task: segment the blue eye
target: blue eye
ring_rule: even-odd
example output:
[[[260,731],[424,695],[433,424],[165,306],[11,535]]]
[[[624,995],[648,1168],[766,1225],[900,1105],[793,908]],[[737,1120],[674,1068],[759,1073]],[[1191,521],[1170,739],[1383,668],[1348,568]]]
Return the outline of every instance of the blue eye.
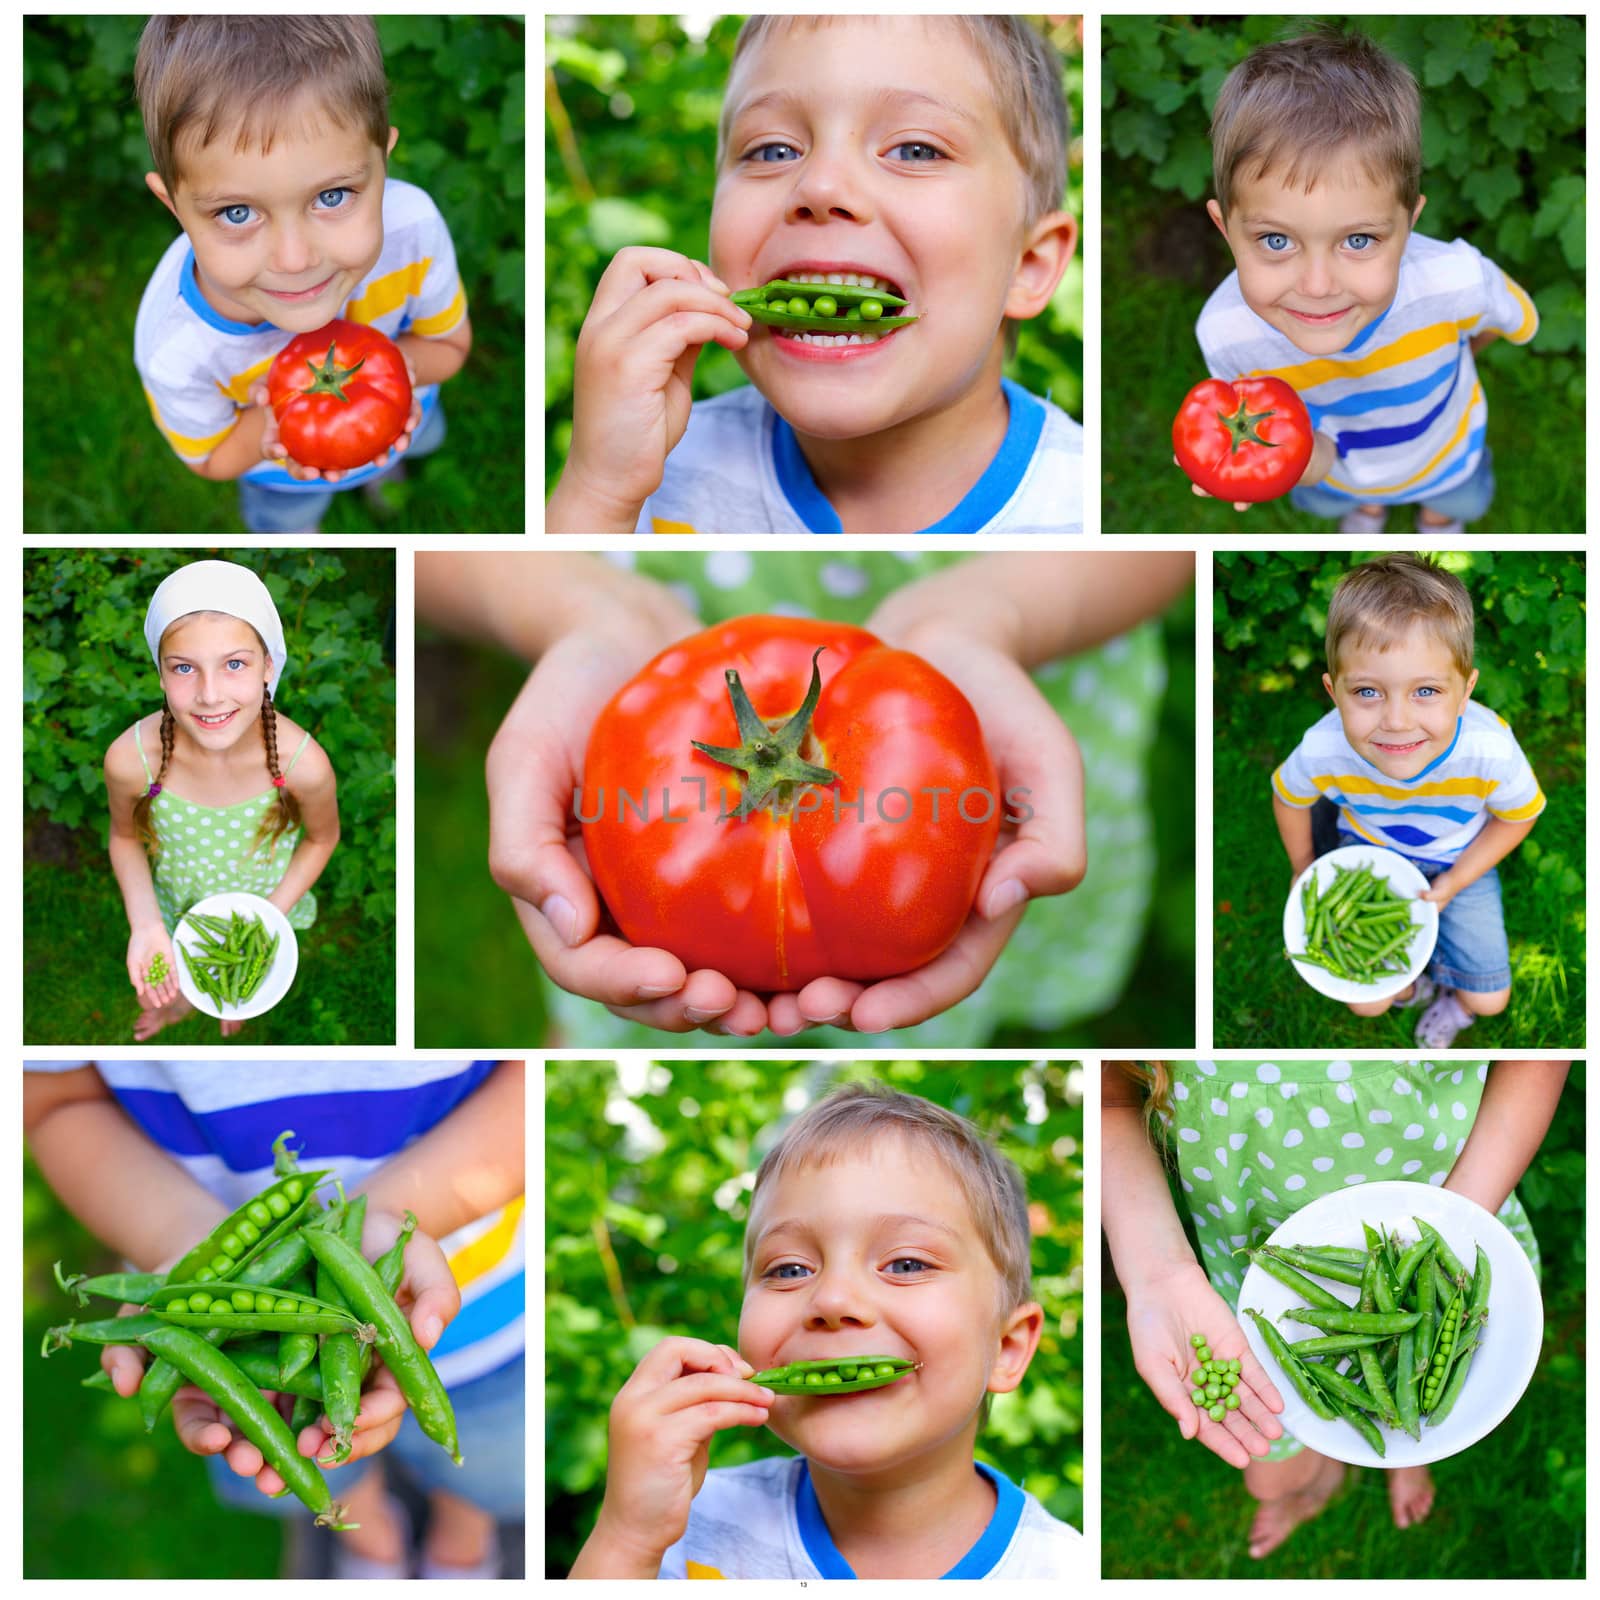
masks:
[[[1424,695],[1432,697],[1437,697],[1440,691],[1432,686],[1425,686],[1417,691],[1419,695]]]
[[[1375,248],[1379,242],[1373,234],[1357,233],[1347,236],[1346,243],[1350,244],[1357,240],[1366,240],[1368,246]],[[1371,249],[1364,246],[1357,249],[1355,253],[1371,253]]]
[[[241,203],[221,208],[212,215],[223,223],[226,232],[245,226],[254,208]],[[244,212],[243,216],[237,215]]]
[[[775,141],[763,145],[748,153],[744,159],[762,164],[779,164],[792,159],[799,160],[799,152],[790,144]]]
[[[337,187],[321,191],[317,197],[319,201],[326,201],[328,196],[353,197],[349,188]],[[345,208],[342,200],[335,203],[331,203],[323,208],[327,209],[336,209]]]
[[[910,158],[915,164],[932,164],[946,159],[942,153],[924,140],[906,140],[892,147],[892,154],[910,150],[926,153],[921,156]]]
[[[1354,691],[1357,698],[1368,696],[1376,696],[1378,691],[1370,687],[1362,687]]]
[[[1269,253],[1281,253],[1289,246],[1289,240],[1287,235],[1277,232],[1260,235],[1258,242],[1265,246]],[[1272,244],[1274,240],[1281,241],[1281,248]]]

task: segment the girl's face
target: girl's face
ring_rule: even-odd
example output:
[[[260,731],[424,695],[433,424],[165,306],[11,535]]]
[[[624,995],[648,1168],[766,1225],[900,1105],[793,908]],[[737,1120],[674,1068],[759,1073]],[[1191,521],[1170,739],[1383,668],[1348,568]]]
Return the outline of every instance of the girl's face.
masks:
[[[229,749],[257,723],[270,669],[268,653],[253,627],[239,619],[215,613],[196,613],[173,624],[161,639],[161,681],[169,709],[180,728],[203,748],[218,753]]]
[[[883,1467],[958,1435],[973,1423],[998,1350],[998,1274],[970,1217],[963,1195],[943,1164],[894,1135],[840,1153],[834,1160],[785,1175],[761,1192],[749,1222],[755,1238],[739,1331],[739,1350],[760,1370],[790,1361],[881,1354],[921,1362],[922,1369],[888,1387],[823,1399],[779,1397],[770,1412],[772,1430],[816,1461],[840,1471]]]

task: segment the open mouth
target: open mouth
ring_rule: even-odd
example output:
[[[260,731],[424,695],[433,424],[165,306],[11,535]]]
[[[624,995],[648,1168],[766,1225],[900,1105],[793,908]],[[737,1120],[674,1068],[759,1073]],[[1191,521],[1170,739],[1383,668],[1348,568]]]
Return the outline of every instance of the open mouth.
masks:
[[[1409,743],[1399,744],[1374,741],[1375,747],[1389,755],[1404,755],[1415,751],[1423,747],[1425,740],[1418,740]]]
[[[203,727],[215,729],[225,726],[237,715],[237,709],[227,713],[212,715],[192,714],[194,720]]]
[[[776,275],[780,278],[798,284],[814,285],[820,290],[843,287],[875,291],[905,299],[900,283],[881,275],[857,270],[808,267],[791,267]],[[838,333],[772,328],[775,339],[816,350],[862,350],[892,337],[899,329],[876,331],[857,322],[850,331]],[[892,307],[890,314],[910,314],[912,307]]]

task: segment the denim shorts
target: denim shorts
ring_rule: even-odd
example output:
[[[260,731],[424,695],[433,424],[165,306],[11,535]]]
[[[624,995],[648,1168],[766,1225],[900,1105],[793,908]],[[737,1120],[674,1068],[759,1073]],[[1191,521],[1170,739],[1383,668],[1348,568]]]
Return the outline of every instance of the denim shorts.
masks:
[[[1418,504],[1431,511],[1468,524],[1481,519],[1492,501],[1495,486],[1492,468],[1492,454],[1486,446],[1482,451],[1477,468],[1468,480],[1444,492],[1418,501],[1407,499],[1381,503]],[[1318,516],[1339,519],[1359,504],[1368,503],[1364,498],[1330,490],[1319,484],[1290,490],[1290,499],[1295,508]]]
[[[341,1502],[372,1464],[396,1465],[426,1494],[445,1489],[495,1517],[497,1522],[514,1523],[525,1519],[525,1356],[521,1355],[496,1370],[450,1391],[464,1465],[456,1467],[442,1448],[422,1434],[413,1413],[407,1410],[396,1438],[378,1455],[324,1472],[334,1499]],[[281,1518],[310,1515],[292,1493],[271,1500],[256,1489],[254,1479],[237,1476],[219,1455],[205,1458],[217,1499],[232,1507]]]
[[[242,477],[238,481],[240,517],[250,533],[261,534],[316,531],[336,493],[343,492],[343,486],[289,490],[272,488]],[[355,487],[382,483],[401,462],[427,456],[437,450],[447,436],[442,401],[437,400],[407,449],[383,472]]]
[[[1473,993],[1494,993],[1511,987],[1508,945],[1497,869],[1493,868],[1454,897],[1440,912],[1437,941],[1427,972],[1442,987]],[[1431,883],[1450,868],[1451,864],[1409,858]],[[1372,843],[1341,829],[1336,839],[1340,846],[1365,845]]]

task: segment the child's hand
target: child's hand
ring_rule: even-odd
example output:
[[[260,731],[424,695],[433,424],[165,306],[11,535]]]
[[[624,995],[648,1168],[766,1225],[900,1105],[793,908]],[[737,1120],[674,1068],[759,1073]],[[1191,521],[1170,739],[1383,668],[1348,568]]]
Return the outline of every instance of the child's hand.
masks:
[[[1252,1457],[1266,1456],[1270,1443],[1284,1433],[1273,1413],[1283,1411],[1283,1399],[1254,1356],[1237,1319],[1198,1265],[1191,1262],[1156,1280],[1147,1281],[1129,1295],[1128,1326],[1136,1367],[1158,1401],[1177,1421],[1184,1439],[1196,1438],[1232,1467],[1244,1468]],[[1240,1407],[1219,1424],[1200,1411],[1193,1400],[1191,1376],[1196,1364],[1190,1338],[1201,1333],[1217,1360],[1241,1360]]]
[[[497,884],[510,894],[536,956],[553,981],[570,992],[598,1001],[623,1018],[677,1034],[717,1022],[717,1031],[750,1036],[767,1024],[763,1001],[710,968],[691,972],[667,950],[632,946],[615,931],[602,931],[603,909],[586,866],[582,838],[572,807],[591,727],[611,695],[672,640],[694,630],[694,619],[675,606],[671,620],[630,609],[574,627],[545,652],[495,736],[485,765],[490,808],[490,868]]]
[[[1296,487],[1304,487],[1320,483],[1332,469],[1336,458],[1336,445],[1325,435],[1318,431],[1313,437],[1313,446],[1311,458]],[[1200,498],[1211,498],[1205,490],[1190,480],[1191,492]],[[1233,509],[1241,512],[1249,510],[1252,502],[1233,502]],[[1178,457],[1173,455],[1173,465],[1180,466]]]
[[[683,436],[690,416],[692,372],[701,347],[713,341],[734,352],[744,348],[753,319],[729,298],[730,290],[706,265],[665,249],[629,247],[619,251],[602,276],[577,341],[572,446],[561,480],[547,510],[547,532],[569,534],[632,533],[642,504],[661,485],[667,456]]]
[[[1086,866],[1082,762],[1075,739],[1023,668],[1003,651],[963,631],[947,632],[938,621],[920,623],[906,638],[884,628],[885,642],[915,650],[958,685],[976,711],[996,770],[1002,821],[996,848],[978,888],[973,912],[951,946],[924,967],[868,985],[837,977],[818,978],[794,995],[774,996],[769,1007],[773,1032],[790,1035],[810,1025],[826,1024],[874,1033],[913,1025],[945,1011],[974,992],[986,978],[1022,916],[1028,899],[1070,892],[1083,878]],[[1006,816],[1025,817],[1019,824],[1006,823]]]
[[[753,1370],[731,1347],[691,1338],[668,1338],[648,1353],[618,1393],[610,1411],[606,1494],[593,1532],[570,1576],[657,1576],[661,1555],[685,1533],[692,1501],[707,1472],[709,1441],[720,1428],[766,1425],[773,1392],[744,1381]]]
[[[162,924],[155,922],[132,930],[126,954],[127,971],[141,1009],[154,1010],[173,1003],[180,993],[177,975],[177,957],[171,940]],[[153,966],[162,975],[152,981],[151,975]]]
[[[1464,886],[1454,881],[1453,874],[1447,871],[1441,874],[1432,881],[1428,888],[1418,894],[1416,898],[1435,904],[1441,911],[1452,901]]]
[[[279,436],[276,416],[270,404],[268,387],[262,381],[251,388],[249,395],[251,402],[262,410],[264,419],[260,450],[262,458],[279,464],[298,481],[322,480],[331,484],[340,481],[351,469],[319,469],[305,466],[292,460]],[[369,465],[385,467],[407,449],[421,420],[422,408],[416,396],[416,374],[410,355],[403,347],[399,347],[412,385],[413,399],[405,430],[389,447],[379,453]]]

